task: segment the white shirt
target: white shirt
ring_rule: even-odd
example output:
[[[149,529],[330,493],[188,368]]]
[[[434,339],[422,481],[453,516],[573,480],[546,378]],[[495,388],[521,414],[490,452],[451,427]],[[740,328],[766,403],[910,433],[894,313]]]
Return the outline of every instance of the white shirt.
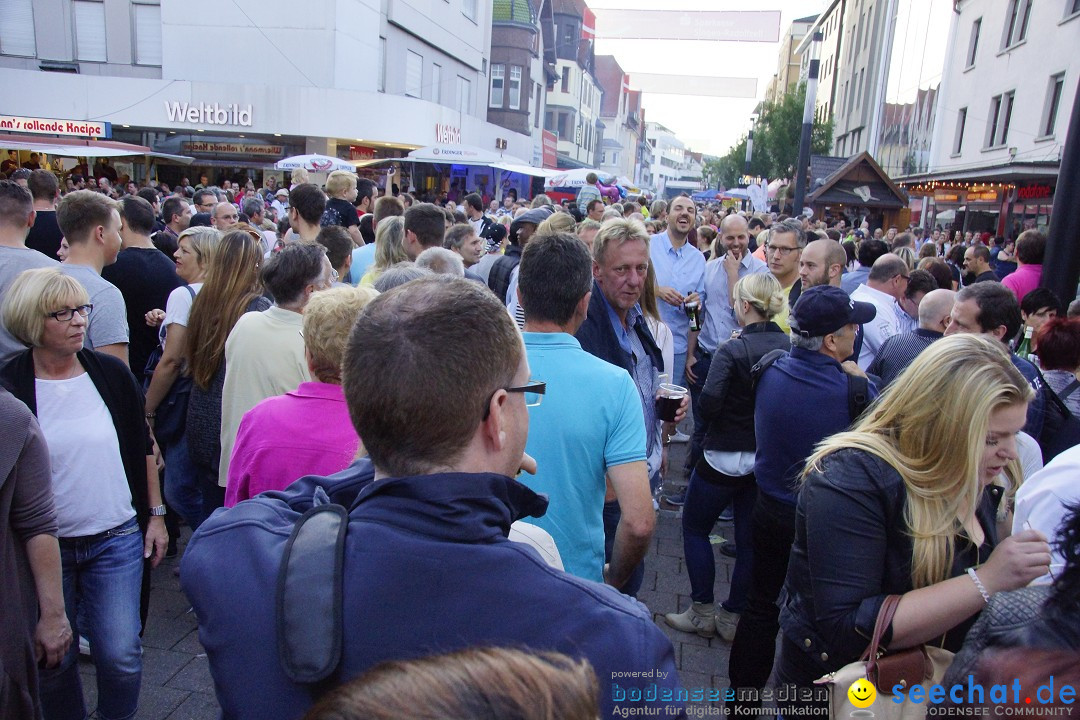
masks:
[[[193,294],[187,290],[189,286],[196,294],[201,290],[203,283],[192,283],[188,286],[180,286],[171,291],[166,304],[165,318],[162,323],[159,332],[162,348],[165,348],[167,329],[170,325],[177,324],[186,327],[189,319],[191,310],[194,300]]]
[[[1074,505],[1080,501],[1080,446],[1076,446],[1060,454],[1041,470],[1026,480],[1016,493],[1013,523],[1013,535],[1029,527],[1044,534],[1052,543],[1063,524],[1067,505]],[[1052,550],[1050,573],[1035,580],[1032,584],[1046,584],[1052,582],[1052,576],[1057,577],[1064,571],[1064,557],[1056,550]]]
[[[877,314],[873,320],[863,325],[863,342],[858,361],[859,367],[865,371],[873,361],[884,340],[898,333],[899,326],[895,310],[895,297],[864,284],[855,289],[850,296],[855,301],[872,303],[877,308]]]
[[[118,437],[111,415],[88,374],[84,372],[76,377],[64,380],[34,380],[39,423],[49,448],[53,490],[59,537],[76,537],[97,534],[123,524],[135,516],[125,470],[120,453]]]

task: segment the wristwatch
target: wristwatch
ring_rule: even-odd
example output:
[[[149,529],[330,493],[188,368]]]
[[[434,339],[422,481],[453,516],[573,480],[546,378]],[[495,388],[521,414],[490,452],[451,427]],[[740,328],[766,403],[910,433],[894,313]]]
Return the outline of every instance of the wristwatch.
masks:
[[[166,515],[166,506],[163,504],[150,508],[149,513],[152,516],[162,516]]]

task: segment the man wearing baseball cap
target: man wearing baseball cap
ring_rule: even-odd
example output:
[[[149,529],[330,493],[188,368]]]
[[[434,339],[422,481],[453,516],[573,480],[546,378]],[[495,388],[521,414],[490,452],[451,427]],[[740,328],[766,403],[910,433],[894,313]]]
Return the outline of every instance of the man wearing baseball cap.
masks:
[[[764,688],[771,672],[780,612],[778,600],[784,582],[795,531],[798,478],[816,443],[850,426],[878,392],[855,363],[845,359],[852,355],[858,325],[874,320],[876,306],[852,300],[841,288],[826,284],[805,289],[790,312],[792,350],[786,354],[765,356],[753,372],[757,380],[754,422],[757,444],[754,472],[759,491],[752,518],[753,556],[752,580],[746,608],[739,621],[730,656],[729,671],[732,688]]]

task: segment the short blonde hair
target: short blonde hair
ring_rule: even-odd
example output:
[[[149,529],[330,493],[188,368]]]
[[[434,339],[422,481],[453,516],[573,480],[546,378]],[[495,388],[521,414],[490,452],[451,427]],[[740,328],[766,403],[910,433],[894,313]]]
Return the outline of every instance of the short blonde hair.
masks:
[[[341,384],[341,367],[345,349],[352,327],[363,308],[379,294],[375,289],[364,287],[334,287],[313,294],[305,307],[303,317],[303,331],[305,347],[310,355],[313,374],[318,381],[331,384]]]
[[[629,241],[637,240],[642,241],[649,247],[649,235],[643,224],[635,220],[616,218],[603,222],[593,242],[593,258],[597,264],[602,265],[607,248],[610,244],[617,247]]]
[[[8,288],[0,312],[5,327],[18,340],[29,347],[40,347],[46,319],[48,314],[65,308],[89,303],[89,297],[86,290],[78,281],[55,268],[39,268],[23,271]]]
[[[576,222],[570,214],[561,212],[557,212],[547,218],[538,226],[535,234],[538,236],[543,235],[552,235],[562,233],[575,233]]]
[[[333,197],[338,196],[357,185],[357,175],[353,172],[342,170],[335,170],[329,174],[325,187],[326,193]]]
[[[196,262],[200,268],[205,269],[212,250],[222,237],[222,233],[213,227],[205,226],[188,227],[178,235],[177,242],[187,239],[192,250],[196,257]]]
[[[308,171],[303,167],[291,170],[291,184],[294,185],[306,183],[310,182],[310,177]]]

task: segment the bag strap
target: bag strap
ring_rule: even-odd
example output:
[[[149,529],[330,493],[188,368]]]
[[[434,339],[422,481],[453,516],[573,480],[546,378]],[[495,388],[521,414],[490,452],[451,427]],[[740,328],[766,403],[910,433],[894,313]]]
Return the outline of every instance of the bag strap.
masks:
[[[343,627],[342,593],[344,545],[349,513],[340,505],[327,503],[317,505],[304,513],[296,523],[285,546],[277,582],[275,602],[279,661],[286,676],[295,683],[311,685],[324,681],[335,672],[341,660]],[[321,694],[318,688],[311,688],[313,694]]]
[[[787,355],[787,351],[780,349],[774,349],[765,354],[751,369],[752,393],[756,393],[756,389],[759,381],[765,370],[781,357]]]
[[[1058,395],[1058,396],[1063,402],[1074,393],[1080,386],[1080,380],[1074,380],[1062,390]]]
[[[870,644],[860,660],[874,662],[881,652],[881,640],[886,631],[890,626],[900,601],[901,595],[889,595],[884,600],[877,616]]]
[[[1047,382],[1039,367],[1033,363],[1031,363],[1036,372],[1042,387],[1041,388],[1044,394],[1059,410],[1067,418],[1073,414],[1065,404],[1061,398]]]
[[[850,421],[853,425],[870,404],[869,384],[868,379],[865,377],[847,374],[848,406]]]

